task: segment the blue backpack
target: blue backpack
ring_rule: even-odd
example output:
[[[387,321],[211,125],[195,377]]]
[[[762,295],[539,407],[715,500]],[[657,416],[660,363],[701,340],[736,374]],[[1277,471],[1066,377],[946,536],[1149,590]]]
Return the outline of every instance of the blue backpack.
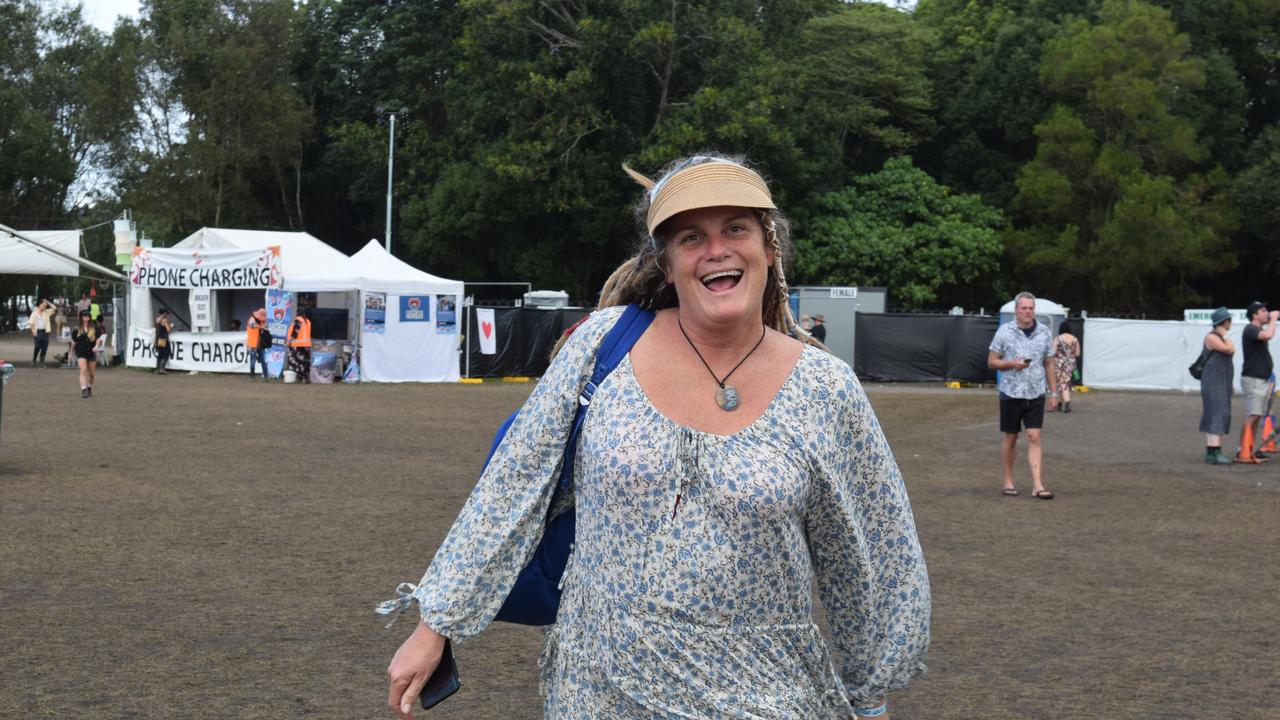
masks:
[[[576,508],[571,508],[545,522],[541,539],[532,558],[519,574],[507,598],[494,619],[517,624],[538,626],[554,624],[561,597],[560,583],[575,538]],[[561,472],[548,512],[571,489],[578,437],[592,398],[597,388],[627,354],[652,321],[654,313],[629,304],[620,318],[606,336],[598,349],[593,374],[581,391],[577,408],[565,446]],[[486,467],[517,415],[518,410],[510,415],[497,431],[485,463]]]

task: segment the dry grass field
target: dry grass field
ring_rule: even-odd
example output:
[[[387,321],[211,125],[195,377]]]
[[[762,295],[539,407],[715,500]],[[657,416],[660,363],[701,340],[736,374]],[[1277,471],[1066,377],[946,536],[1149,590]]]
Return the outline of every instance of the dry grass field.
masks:
[[[386,718],[384,670],[412,618],[387,631],[371,609],[402,580],[417,580],[465,498],[498,421],[521,403],[531,384],[298,386],[252,383],[245,377],[151,373],[114,368],[101,371],[93,399],[81,400],[72,370],[26,368],[22,363],[4,392],[0,444],[0,718]],[[894,698],[894,719],[1019,720],[1091,718],[1280,718],[1280,460],[1261,466],[1204,466],[1198,395],[1098,392],[1076,397],[1071,415],[1050,415],[1045,432],[1047,485],[1059,495],[1050,503],[1029,498],[1025,459],[1020,458],[1022,497],[1001,497],[994,391],[880,386],[868,390],[907,479],[935,592],[930,673]],[[540,718],[535,670],[541,631],[498,624],[458,650],[464,689],[427,718]],[[29,339],[13,335],[0,343],[5,358],[29,358]]]

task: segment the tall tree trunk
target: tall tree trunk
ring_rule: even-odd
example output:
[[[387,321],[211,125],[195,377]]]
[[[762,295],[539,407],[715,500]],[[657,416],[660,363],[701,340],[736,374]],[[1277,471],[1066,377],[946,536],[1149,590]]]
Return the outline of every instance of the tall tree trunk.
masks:
[[[293,216],[287,194],[285,181],[280,163],[273,160],[272,165],[281,197],[282,208],[285,212],[289,230],[294,230]]]
[[[674,61],[677,52],[679,35],[676,28],[677,18],[678,0],[672,0],[671,9],[672,44],[667,55],[664,69],[659,78],[660,88],[660,95],[657,115],[649,133],[650,137],[655,134],[665,116],[673,71]]]
[[[301,167],[303,160],[303,153],[301,144],[300,143],[296,161],[293,166],[295,177],[295,201],[299,230],[305,229],[301,201]]]

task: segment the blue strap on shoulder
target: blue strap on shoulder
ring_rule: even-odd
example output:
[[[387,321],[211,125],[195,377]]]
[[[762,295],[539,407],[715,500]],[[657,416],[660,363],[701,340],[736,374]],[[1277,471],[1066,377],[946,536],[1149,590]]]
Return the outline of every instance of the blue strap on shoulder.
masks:
[[[596,361],[592,375],[581,391],[571,430],[566,443],[563,464],[557,492],[565,491],[571,483],[578,438],[588,408],[598,387],[626,356],[651,323],[655,314],[634,304],[628,306],[604,339],[596,353]]]

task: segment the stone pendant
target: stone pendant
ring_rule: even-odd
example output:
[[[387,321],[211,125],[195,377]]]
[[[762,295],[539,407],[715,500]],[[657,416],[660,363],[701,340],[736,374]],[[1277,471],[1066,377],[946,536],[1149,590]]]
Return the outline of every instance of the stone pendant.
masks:
[[[730,412],[735,410],[739,407],[740,399],[737,389],[730,385],[721,385],[716,392],[716,403],[723,411]]]

